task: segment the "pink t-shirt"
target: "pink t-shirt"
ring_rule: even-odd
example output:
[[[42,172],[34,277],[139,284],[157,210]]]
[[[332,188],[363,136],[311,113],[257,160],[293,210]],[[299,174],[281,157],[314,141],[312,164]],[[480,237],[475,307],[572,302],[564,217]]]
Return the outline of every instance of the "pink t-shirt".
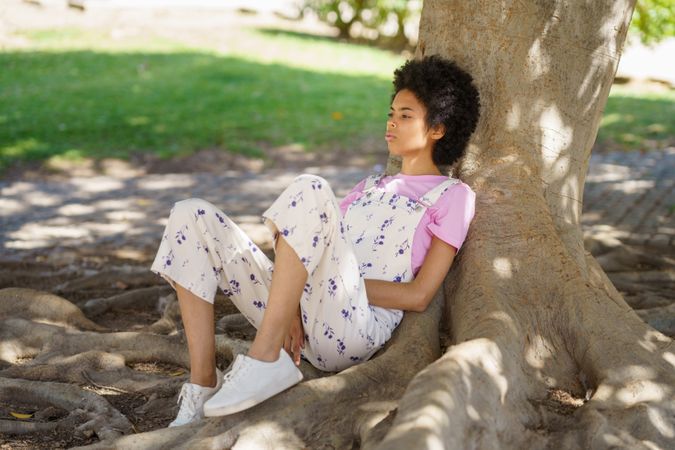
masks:
[[[475,194],[469,186],[464,183],[458,183],[450,186],[432,207],[427,208],[420,221],[419,225],[414,234],[411,259],[413,274],[416,275],[424,260],[434,235],[459,250],[463,244],[475,211]],[[405,196],[416,200],[448,178],[443,175],[407,175],[399,174],[382,178],[379,185],[386,191]],[[355,186],[344,198],[339,204],[343,217],[351,203],[361,197],[366,178]]]

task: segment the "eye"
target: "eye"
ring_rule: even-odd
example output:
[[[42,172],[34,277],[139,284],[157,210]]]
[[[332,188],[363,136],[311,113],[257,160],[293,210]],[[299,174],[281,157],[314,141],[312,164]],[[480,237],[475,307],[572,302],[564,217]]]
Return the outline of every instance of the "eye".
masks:
[[[387,115],[387,117],[392,117],[393,115],[390,111]]]
[[[410,116],[406,115],[401,116],[404,118],[410,118]]]

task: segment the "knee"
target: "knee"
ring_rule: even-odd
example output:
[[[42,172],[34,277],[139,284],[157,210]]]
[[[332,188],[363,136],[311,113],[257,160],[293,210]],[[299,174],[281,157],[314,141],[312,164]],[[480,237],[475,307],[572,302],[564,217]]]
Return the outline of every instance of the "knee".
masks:
[[[190,198],[176,202],[171,210],[171,216],[188,217],[194,217],[205,214],[215,209],[214,205],[207,201],[199,198]]]
[[[306,188],[311,190],[320,192],[325,191],[329,188],[328,182],[323,178],[319,176],[311,174],[301,174],[294,179],[293,183],[301,185]]]

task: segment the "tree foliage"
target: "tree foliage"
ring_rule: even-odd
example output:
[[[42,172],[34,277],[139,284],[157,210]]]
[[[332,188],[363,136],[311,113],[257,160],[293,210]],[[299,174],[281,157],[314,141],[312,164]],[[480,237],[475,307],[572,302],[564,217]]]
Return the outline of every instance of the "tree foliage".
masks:
[[[370,38],[375,40],[388,41],[397,46],[404,46],[410,44],[414,37],[409,35],[406,30],[406,24],[410,23],[416,26],[422,6],[422,1],[390,0],[305,0],[302,9],[312,11],[318,15],[319,19],[337,28],[341,39],[358,36]]]
[[[349,38],[354,34],[356,28],[361,28],[361,34],[374,39],[389,39],[400,45],[412,43],[412,36],[406,35],[405,24],[418,20],[422,5],[422,1],[389,0],[305,0],[302,7],[303,11],[308,9],[317,14],[319,19],[337,28],[341,38]],[[637,36],[645,44],[655,43],[669,37],[675,37],[675,0],[638,0],[630,26],[631,33]]]
[[[654,43],[669,37],[675,37],[675,0],[638,0],[633,15],[630,28],[631,32],[637,35],[643,43],[647,44]]]

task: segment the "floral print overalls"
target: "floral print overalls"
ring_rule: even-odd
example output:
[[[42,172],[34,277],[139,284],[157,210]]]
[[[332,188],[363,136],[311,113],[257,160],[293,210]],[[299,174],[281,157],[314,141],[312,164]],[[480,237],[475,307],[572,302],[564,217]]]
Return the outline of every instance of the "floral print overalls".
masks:
[[[374,175],[367,179],[362,196],[352,202],[343,218],[336,198],[327,181],[317,176],[304,174],[297,177],[262,215],[264,223],[273,231],[278,231],[295,251],[309,273],[300,302],[301,317],[305,334],[304,358],[321,370],[338,371],[368,359],[386,343],[403,316],[404,311],[368,305],[364,279],[377,279],[399,282],[412,281],[411,250],[415,230],[427,207],[431,206],[450,186],[460,180],[449,178],[420,198],[414,199],[385,191],[378,185],[384,174]],[[187,199],[176,203],[173,207],[151,270],[165,278],[175,289],[175,282],[211,304],[217,289],[221,290],[257,329],[265,312],[274,265],[240,228],[223,212],[207,201],[199,199]]]

